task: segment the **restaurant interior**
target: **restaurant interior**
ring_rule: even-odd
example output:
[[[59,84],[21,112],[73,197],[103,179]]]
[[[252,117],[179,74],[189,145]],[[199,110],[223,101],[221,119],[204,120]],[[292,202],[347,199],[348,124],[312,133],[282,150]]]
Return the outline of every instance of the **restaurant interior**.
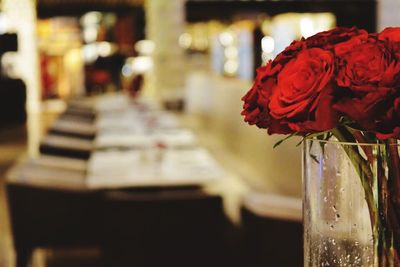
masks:
[[[94,266],[125,267],[186,266],[290,267],[303,266],[302,190],[300,138],[294,137],[274,147],[283,137],[247,125],[241,116],[242,104],[241,98],[252,85],[257,68],[272,59],[294,40],[339,26],[355,26],[374,32],[389,26],[400,26],[400,2],[395,0],[19,0],[0,0],[0,267],[90,267]]]

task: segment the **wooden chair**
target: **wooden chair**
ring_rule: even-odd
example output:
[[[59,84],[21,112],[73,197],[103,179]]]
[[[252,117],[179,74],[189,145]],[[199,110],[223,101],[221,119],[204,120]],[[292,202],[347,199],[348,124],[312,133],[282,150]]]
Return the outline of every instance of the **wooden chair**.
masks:
[[[241,211],[242,223],[242,240],[241,244],[242,258],[242,267],[262,267],[266,266],[295,267],[303,266],[303,242],[302,234],[303,232],[301,218],[301,199],[296,199],[288,197],[269,195],[264,196],[256,196],[256,201],[244,201]],[[254,196],[248,197],[253,198]]]
[[[32,253],[33,249],[39,247],[48,247],[52,248],[63,247],[90,246],[98,246],[100,238],[101,229],[100,216],[102,207],[100,193],[93,191],[82,191],[58,190],[12,184],[7,184],[7,190],[15,249],[17,256],[17,267],[27,267]]]
[[[158,192],[144,193],[114,192],[105,195],[104,222],[104,232],[102,245],[103,259],[106,266],[124,266],[147,267],[164,266],[185,267],[190,266],[194,267],[201,266],[227,266],[226,261],[228,257],[226,248],[225,237],[229,224],[224,214],[221,197],[208,195],[200,191],[166,191],[162,190]]]

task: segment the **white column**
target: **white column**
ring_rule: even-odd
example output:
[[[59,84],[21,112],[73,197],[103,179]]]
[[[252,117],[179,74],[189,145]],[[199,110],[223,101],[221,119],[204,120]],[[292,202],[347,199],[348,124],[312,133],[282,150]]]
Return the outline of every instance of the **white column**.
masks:
[[[400,1],[398,0],[378,0],[377,5],[377,30],[378,32],[382,30],[386,27],[390,27],[391,26],[393,27],[400,26]]]
[[[179,45],[178,40],[180,36],[184,31],[185,21],[185,0],[145,0],[146,24],[146,38],[155,42],[155,50],[153,54],[154,66],[153,73],[151,74],[152,82],[152,94],[158,98],[162,98],[168,95],[172,95],[182,93],[184,85],[185,73],[185,58],[183,49]]]
[[[26,107],[28,115],[28,120],[27,124],[28,130],[28,150],[31,155],[37,153],[40,129],[40,119],[38,119],[41,101],[40,68],[38,55],[36,13],[36,0],[1,0],[2,13],[5,14],[10,27],[10,31],[17,33],[18,37],[18,52],[16,57],[15,68],[18,76],[25,82],[27,91],[27,98]]]

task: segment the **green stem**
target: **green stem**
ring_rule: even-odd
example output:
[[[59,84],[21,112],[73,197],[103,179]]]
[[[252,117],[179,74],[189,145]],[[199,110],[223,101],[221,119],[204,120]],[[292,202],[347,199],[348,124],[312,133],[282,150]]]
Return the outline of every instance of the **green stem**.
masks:
[[[387,215],[389,223],[391,238],[393,241],[393,247],[394,261],[397,261],[398,266],[400,265],[398,261],[399,257],[400,249],[400,163],[397,140],[390,139],[386,141],[386,152],[387,160],[389,167],[389,177],[388,181],[387,200]]]
[[[368,206],[375,251],[374,254],[379,256],[375,258],[374,266],[386,267],[387,263],[386,245],[385,238],[382,228],[378,207],[374,197],[373,185],[374,177],[372,170],[371,171],[372,164],[363,158],[358,150],[358,146],[344,144],[342,147],[351,161],[357,172],[363,187],[365,195],[365,199]],[[331,131],[339,141],[344,142],[356,143],[357,141],[352,133],[345,127],[340,126]]]
[[[396,209],[395,210],[398,220],[400,220],[400,161],[399,157],[397,140],[393,139],[388,139],[386,145],[388,153],[388,162],[390,167],[389,169],[389,173],[390,181],[389,179],[390,187],[391,198]]]
[[[360,154],[354,146],[350,145],[342,145],[344,150],[353,164],[361,180],[362,185],[364,189],[365,194],[365,198],[368,206],[370,216],[371,224],[372,229],[374,229],[378,220],[379,213],[378,215],[377,207],[375,203],[374,198],[372,186],[373,174],[370,167],[368,163]],[[333,135],[340,141],[345,142],[353,143],[356,141],[349,131],[344,127],[338,127],[332,130]]]
[[[367,157],[368,162],[371,164],[372,164],[374,160],[373,151],[372,147],[368,145],[362,145],[361,147],[365,153]],[[351,130],[351,132],[355,139],[358,143],[362,143],[364,144],[368,143],[368,142],[364,136],[360,131],[356,130]]]
[[[341,126],[331,131],[340,142],[358,142],[366,155],[367,160],[362,157],[357,146],[345,145],[342,146],[355,168],[360,178],[365,193],[365,197],[369,211],[374,239],[375,252],[380,259],[375,262],[379,267],[396,266],[400,266],[399,260],[400,232],[399,216],[400,190],[400,165],[397,147],[397,142],[391,141],[387,142],[386,150],[378,150],[377,161],[377,182],[378,190],[377,199],[375,200],[373,188],[374,188],[374,176],[372,169],[374,166],[374,159],[371,148],[368,145],[364,146],[360,143],[366,143],[363,135],[358,131],[350,131],[345,127]],[[384,158],[388,158],[389,168],[389,176],[391,179],[386,178],[384,163]]]
[[[388,266],[393,266],[389,263],[391,262],[390,250],[387,249],[391,247],[390,242],[390,233],[388,230],[388,219],[387,212],[388,208],[387,197],[388,192],[387,187],[387,179],[384,172],[384,164],[383,160],[386,153],[385,151],[381,151],[378,146],[377,161],[377,176],[378,190],[377,199],[379,214],[379,224],[377,228],[379,239],[377,246],[377,252],[379,256],[379,266],[385,267]]]

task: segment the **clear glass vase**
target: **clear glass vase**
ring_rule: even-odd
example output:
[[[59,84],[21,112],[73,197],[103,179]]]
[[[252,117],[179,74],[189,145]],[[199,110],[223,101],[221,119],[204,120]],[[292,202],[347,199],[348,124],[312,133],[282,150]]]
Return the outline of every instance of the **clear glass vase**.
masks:
[[[308,267],[333,266],[350,266],[354,267],[363,266],[373,267],[390,266],[400,266],[398,256],[400,236],[397,228],[400,217],[400,208],[394,199],[400,192],[392,192],[393,184],[399,179],[398,156],[398,144],[366,144],[348,143],[333,141],[323,141],[316,139],[308,139],[304,142],[303,157],[303,182],[304,186],[303,207],[304,231],[304,266]]]

